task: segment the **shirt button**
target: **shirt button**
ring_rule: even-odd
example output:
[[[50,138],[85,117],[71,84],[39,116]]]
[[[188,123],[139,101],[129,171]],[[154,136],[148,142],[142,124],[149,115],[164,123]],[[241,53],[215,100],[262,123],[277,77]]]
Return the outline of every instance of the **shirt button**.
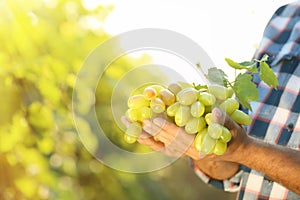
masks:
[[[287,126],[288,130],[291,131],[294,129],[294,124],[293,123],[289,123]]]

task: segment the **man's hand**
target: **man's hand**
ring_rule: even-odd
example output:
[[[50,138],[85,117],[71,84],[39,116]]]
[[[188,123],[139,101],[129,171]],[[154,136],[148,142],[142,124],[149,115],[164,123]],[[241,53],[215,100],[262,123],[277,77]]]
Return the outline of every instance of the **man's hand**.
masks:
[[[193,147],[194,135],[187,135],[183,129],[176,126],[175,124],[168,122],[161,118],[155,118],[153,121],[147,120],[144,123],[144,129],[142,133],[138,139],[138,142],[149,147],[155,151],[158,151],[172,157],[181,157],[186,155],[194,159],[198,159],[198,153]],[[122,121],[127,127],[130,123],[123,116]]]
[[[153,136],[157,139],[159,144],[163,144],[164,148],[164,152],[169,155],[179,157],[184,156],[188,156],[196,160],[200,158],[199,157],[198,153],[194,148],[193,142],[194,142],[195,135],[188,134],[181,128],[172,123],[168,122],[161,118],[155,118],[153,121],[147,120],[144,122],[144,126],[143,128],[145,132]],[[149,144],[149,138],[140,137],[139,142],[146,145]]]
[[[234,122],[232,119],[219,109],[215,108],[212,113],[213,119],[216,122],[221,124],[228,128],[233,136],[231,142],[229,142],[227,152],[222,156],[211,155],[207,156],[195,150],[194,145],[194,141],[195,135],[187,134],[184,129],[179,127],[174,124],[167,121],[161,118],[156,118],[152,120],[148,120],[144,121],[143,128],[143,132],[138,140],[142,144],[146,145],[156,151],[161,151],[166,154],[170,156],[188,156],[196,160],[202,159],[205,157],[216,160],[223,160],[221,161],[230,160],[231,162],[233,156],[235,156],[238,148],[242,146],[245,142],[247,137],[244,128]],[[128,123],[123,117],[123,123]]]
[[[248,136],[244,128],[233,121],[230,117],[220,110],[216,108],[212,112],[213,120],[229,129],[232,135],[232,139],[228,144],[227,150],[224,154],[219,156],[212,154],[204,156],[195,150],[193,143],[195,136],[187,134],[184,130],[171,123],[168,122],[161,118],[157,118],[152,121],[149,120],[145,121],[144,127],[144,131],[138,141],[142,144],[144,144],[156,151],[160,151],[170,156],[188,156],[192,158],[199,169],[211,177],[219,180],[223,180],[232,177],[239,169],[240,164],[247,166],[263,173],[272,180],[299,194],[300,194],[300,181],[299,177],[300,171],[300,152],[283,146],[270,144],[264,142]],[[159,141],[155,141],[151,136],[155,136]]]
[[[236,150],[243,142],[246,137],[245,130],[233,121],[225,113],[218,109],[214,109],[212,113],[213,119],[216,122],[228,128],[232,134],[232,139],[228,146],[227,152],[221,156],[203,154],[195,150],[194,145],[194,141],[195,135],[188,134],[181,128],[161,118],[156,118],[152,120],[146,120],[143,127],[144,131],[139,138],[138,142],[149,147],[155,151],[159,151],[173,157],[180,157],[187,156],[193,159],[199,168],[210,176],[217,179],[224,179],[232,177],[239,169],[239,164],[232,162],[227,162],[226,159],[230,159],[233,153],[237,155]],[[126,126],[130,123],[124,118],[121,119]]]

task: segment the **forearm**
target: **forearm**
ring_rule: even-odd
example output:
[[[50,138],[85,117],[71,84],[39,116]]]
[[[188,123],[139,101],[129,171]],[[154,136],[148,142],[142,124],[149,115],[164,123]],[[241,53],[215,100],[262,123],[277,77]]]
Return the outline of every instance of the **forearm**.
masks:
[[[219,180],[222,180],[230,178],[235,175],[235,174],[239,169],[240,164],[264,173],[269,179],[278,183],[284,186],[294,192],[300,194],[300,181],[299,177],[300,173],[300,152],[289,148],[278,145],[274,145],[263,142],[263,141],[248,137],[245,144],[240,148],[236,149],[234,155],[229,159],[227,157],[223,160],[231,160],[229,161],[222,161],[216,160],[216,157],[212,159],[210,158],[206,159],[206,158],[194,161],[198,168],[203,172],[212,178]]]
[[[289,148],[278,145],[274,145],[270,144],[264,142],[253,138],[249,138],[248,142],[241,149],[239,153],[239,157],[236,157],[233,161],[244,165],[250,168],[254,169],[263,173],[270,179],[288,188],[296,193],[300,194],[300,181],[299,177],[300,173],[300,152]]]

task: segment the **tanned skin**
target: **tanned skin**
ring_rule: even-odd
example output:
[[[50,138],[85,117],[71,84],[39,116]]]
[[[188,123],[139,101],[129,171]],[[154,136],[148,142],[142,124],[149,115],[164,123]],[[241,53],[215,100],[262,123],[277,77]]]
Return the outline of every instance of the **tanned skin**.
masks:
[[[231,177],[239,170],[239,166],[243,165],[261,172],[271,180],[276,182],[284,186],[295,193],[300,194],[300,151],[294,150],[290,148],[278,145],[269,144],[254,138],[247,135],[245,129],[233,121],[230,117],[220,110],[215,108],[212,113],[214,121],[224,126],[229,129],[232,135],[232,138],[228,145],[227,152],[220,156],[214,155],[203,155],[194,149],[193,140],[194,142],[195,135],[186,134],[184,129],[180,128],[173,124],[168,122],[161,118],[157,118],[152,121],[148,120],[144,121],[144,131],[138,140],[142,144],[146,145],[156,151],[160,151],[170,156],[187,156],[193,159],[198,168],[200,169],[209,176],[218,180],[223,180]],[[153,135],[160,140],[158,141],[153,140]],[[123,118],[123,123],[128,124],[128,122]]]

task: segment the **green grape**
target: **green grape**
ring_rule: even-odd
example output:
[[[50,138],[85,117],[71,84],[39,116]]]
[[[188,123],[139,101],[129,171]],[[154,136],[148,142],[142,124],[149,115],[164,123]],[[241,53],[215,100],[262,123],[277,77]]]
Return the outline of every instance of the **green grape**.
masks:
[[[222,133],[220,137],[220,138],[223,142],[227,142],[226,143],[230,141],[232,137],[231,133],[226,127],[222,126]]]
[[[171,83],[168,87],[168,88],[175,96],[180,90],[181,92],[182,88],[178,83]]]
[[[175,102],[175,103],[169,106],[166,111],[168,116],[173,117],[174,117],[177,111],[180,106],[180,103],[179,102]]]
[[[211,106],[215,104],[216,100],[215,96],[207,92],[201,92],[198,99],[199,99],[199,101],[203,103],[206,106]]]
[[[175,121],[176,125],[180,127],[185,126],[189,119],[191,114],[190,113],[190,107],[188,106],[180,105],[180,106],[177,111],[175,115]]]
[[[205,119],[203,116],[199,118],[200,122],[199,121],[198,131],[200,131],[207,127],[207,124]]]
[[[232,98],[228,98],[230,99],[227,99],[223,102],[220,104],[219,108],[225,112],[229,115],[230,115],[236,110],[239,108],[239,104],[238,101]]]
[[[217,141],[217,140],[210,137],[208,133],[206,133],[204,137],[202,142],[200,151],[203,153],[208,154],[212,153],[214,149],[215,145]]]
[[[149,86],[150,87],[146,87],[143,92],[143,94],[145,99],[150,100],[156,97],[157,97],[158,93],[157,92],[153,87]]]
[[[207,128],[204,128],[202,131],[198,132],[194,140],[194,147],[197,151],[201,151],[201,145],[202,147],[204,137],[207,133]]]
[[[214,139],[218,139],[220,138],[222,134],[223,128],[222,128],[223,126],[217,123],[210,123],[208,127],[208,132],[209,136],[213,138]]]
[[[134,109],[130,108],[126,111],[125,115],[126,119],[132,122],[137,121],[138,119],[138,109]]]
[[[172,92],[167,89],[162,89],[159,94],[160,99],[168,106],[172,104],[176,101],[176,97],[175,96]]]
[[[226,100],[228,97],[229,96],[227,88],[221,85],[209,85],[208,88],[209,93],[210,93],[216,97],[217,99],[222,100]]]
[[[136,95],[129,97],[128,102],[128,107],[130,108],[137,109],[142,107],[149,106],[150,102],[146,99],[144,97],[142,94],[137,94],[139,95]]]
[[[229,87],[227,88],[228,92],[228,98],[231,98],[233,96],[234,92],[233,88],[231,87]]]
[[[189,88],[194,88],[194,84],[189,83],[180,81],[178,83],[181,87],[182,89]]]
[[[150,103],[150,107],[152,110],[152,111],[156,113],[160,113],[164,112],[166,107],[163,101],[159,98],[155,98],[151,100]]]
[[[217,140],[217,141],[213,150],[213,153],[217,155],[222,155],[226,152],[227,148],[227,143],[222,141],[223,140]]]
[[[251,117],[242,111],[238,110],[235,110],[230,116],[235,122],[241,125],[246,125],[246,126],[251,124],[252,120]]]
[[[129,143],[127,144],[132,144],[136,142],[138,138],[130,135],[124,134],[123,139],[124,137],[125,142]]]
[[[187,88],[183,89],[179,92],[177,94],[177,100],[180,104],[185,105],[190,105],[195,102],[198,98],[198,95],[199,93],[196,89],[192,88]]]
[[[205,116],[205,120],[208,125],[210,125],[212,121],[212,113],[207,113]]]
[[[203,117],[199,118],[191,117],[188,121],[185,126],[185,131],[190,134],[194,134],[202,130],[206,127],[206,123]]]
[[[197,133],[198,131],[198,124],[199,120],[198,119],[200,118],[198,118],[193,117],[189,119],[184,128],[186,133],[193,134]]]
[[[130,124],[129,125],[126,130],[125,134],[130,136],[138,138],[142,132],[142,125],[138,122],[134,122]]]
[[[194,117],[198,117],[198,118],[202,116],[203,115],[205,111],[205,106],[199,101],[194,102],[191,106],[191,115]]]
[[[155,84],[150,86],[155,89],[157,93],[158,95],[162,89],[165,89],[165,87],[161,85]]]
[[[153,114],[153,113],[150,107],[143,107],[139,109],[138,112],[138,116],[137,114],[138,120],[138,121],[143,122],[144,120],[152,118]]]
[[[145,88],[150,87],[154,84],[152,83],[147,83],[145,84],[144,84],[134,89],[130,94],[130,96],[133,96],[143,94],[143,90],[144,92]]]

